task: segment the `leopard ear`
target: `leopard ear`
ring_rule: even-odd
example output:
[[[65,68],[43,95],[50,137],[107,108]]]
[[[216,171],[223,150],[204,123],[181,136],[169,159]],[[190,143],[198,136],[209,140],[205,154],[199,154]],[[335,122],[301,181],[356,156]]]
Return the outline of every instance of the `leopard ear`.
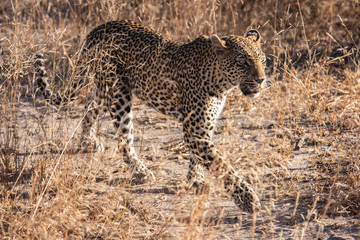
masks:
[[[225,45],[225,41],[221,40],[216,34],[213,34],[210,39],[211,39],[212,45],[216,54],[221,56],[222,55],[226,52],[227,48]]]
[[[260,38],[261,38],[260,34],[257,30],[251,29],[253,30],[249,30],[246,34],[245,37],[250,39],[254,41],[255,43],[259,45],[260,43]]]

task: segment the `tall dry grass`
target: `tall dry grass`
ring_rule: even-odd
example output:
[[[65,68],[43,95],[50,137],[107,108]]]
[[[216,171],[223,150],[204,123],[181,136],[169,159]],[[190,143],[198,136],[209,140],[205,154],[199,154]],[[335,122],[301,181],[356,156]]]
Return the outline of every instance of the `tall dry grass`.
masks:
[[[33,55],[37,50],[46,54],[53,87],[61,89],[68,85],[74,56],[86,35],[94,27],[106,21],[121,19],[131,19],[144,24],[172,38],[186,42],[201,34],[242,35],[247,29],[256,28],[262,33],[264,50],[268,56],[268,73],[274,84],[260,99],[251,100],[245,99],[237,91],[230,96],[226,110],[244,115],[255,114],[253,127],[263,128],[260,123],[270,120],[274,135],[259,149],[252,151],[229,140],[222,141],[220,148],[228,155],[240,149],[242,159],[251,159],[250,166],[269,169],[281,166],[286,170],[286,164],[296,156],[296,150],[312,147],[313,152],[305,157],[314,169],[315,175],[304,175],[301,171],[291,176],[284,170],[273,173],[271,178],[262,184],[256,174],[252,178],[264,195],[269,194],[263,189],[269,184],[275,189],[270,202],[285,198],[293,200],[298,205],[309,206],[308,216],[301,220],[295,207],[292,217],[296,221],[310,222],[316,207],[318,219],[340,214],[360,216],[359,106],[360,79],[359,56],[360,30],[358,20],[360,9],[358,1],[265,0],[261,1],[168,1],[152,0],[148,1],[78,0],[65,1],[59,0],[15,0],[0,2],[0,192],[0,237],[6,239],[50,239],[73,238],[125,239],[138,238],[166,239],[174,236],[168,232],[173,221],[171,217],[152,215],[150,206],[133,199],[125,183],[102,189],[95,183],[110,171],[107,166],[112,164],[107,155],[98,155],[94,153],[74,154],[77,135],[76,125],[84,114],[76,104],[73,109],[60,110],[47,105],[37,99],[33,75]],[[216,238],[214,223],[202,221],[205,213],[204,200],[200,198],[192,204],[192,211],[188,219],[184,220],[186,230],[178,234],[178,238],[191,239]],[[224,127],[224,135],[230,140],[233,133],[241,134],[231,122]],[[304,238],[305,224],[294,230],[299,238]],[[162,223],[156,227],[150,223],[156,219]],[[255,237],[256,224],[250,230]],[[270,229],[262,234],[272,234]],[[268,221],[276,221],[270,216]]]

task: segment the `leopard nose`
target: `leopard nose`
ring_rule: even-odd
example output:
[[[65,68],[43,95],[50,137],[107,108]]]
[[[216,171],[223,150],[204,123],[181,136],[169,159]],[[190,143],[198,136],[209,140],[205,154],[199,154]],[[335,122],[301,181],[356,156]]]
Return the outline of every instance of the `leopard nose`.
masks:
[[[265,78],[258,78],[255,80],[261,87],[264,82],[265,82]]]
[[[267,88],[271,86],[271,80],[268,78],[263,78],[261,83],[260,84],[260,88],[265,89],[263,88]]]

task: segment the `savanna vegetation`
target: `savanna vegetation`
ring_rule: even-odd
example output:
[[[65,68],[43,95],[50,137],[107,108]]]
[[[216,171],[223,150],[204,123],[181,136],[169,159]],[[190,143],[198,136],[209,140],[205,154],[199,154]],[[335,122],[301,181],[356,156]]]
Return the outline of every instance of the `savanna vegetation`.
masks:
[[[0,2],[0,238],[5,239],[360,239],[360,65],[359,61],[360,47],[360,2],[356,0],[294,0],[204,1],[139,0],[127,1],[103,0],[14,0]],[[108,146],[105,152],[90,151],[79,152],[77,148],[81,132],[81,122],[84,115],[84,101],[93,95],[91,83],[83,90],[77,101],[59,108],[49,104],[37,93],[33,70],[35,52],[42,52],[47,59],[46,67],[51,76],[52,87],[62,93],[70,84],[76,54],[87,34],[96,26],[108,20],[131,19],[179,41],[188,42],[200,35],[243,35],[248,29],[255,28],[262,34],[262,45],[267,57],[267,73],[273,84],[259,98],[247,99],[237,90],[230,94],[215,135],[217,146],[247,180],[254,185],[263,205],[261,211],[254,215],[242,213],[225,193],[215,179],[208,175],[210,187],[208,192],[198,195],[185,188],[188,154],[181,144],[181,125],[152,110],[138,100],[135,106],[135,145],[139,155],[155,174],[158,181],[137,185],[130,185],[128,168],[118,157],[113,137],[114,131],[110,118],[105,116],[99,120],[99,134]]]

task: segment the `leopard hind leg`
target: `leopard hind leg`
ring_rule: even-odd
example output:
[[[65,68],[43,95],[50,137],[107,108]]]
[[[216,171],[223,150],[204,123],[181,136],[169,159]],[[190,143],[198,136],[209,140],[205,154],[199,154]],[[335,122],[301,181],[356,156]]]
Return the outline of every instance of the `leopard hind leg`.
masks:
[[[104,152],[105,148],[102,142],[98,136],[99,118],[104,115],[107,111],[105,98],[103,93],[102,93],[101,89],[97,88],[95,92],[95,95],[91,102],[86,106],[86,113],[84,119],[83,118],[82,133],[80,143],[81,148],[86,149],[90,145],[95,144],[95,149],[100,152]]]
[[[153,180],[155,179],[154,175],[142,162],[138,157],[135,151],[133,144],[134,138],[133,115],[132,109],[133,101],[132,103],[133,98],[129,81],[128,77],[122,76],[117,78],[117,82],[112,85],[113,92],[112,92],[109,104],[109,111],[111,116],[114,121],[114,125],[117,132],[116,134],[118,137],[119,145],[119,149],[123,156],[126,163],[128,164],[132,171],[132,182],[136,184],[142,183],[148,180]]]

